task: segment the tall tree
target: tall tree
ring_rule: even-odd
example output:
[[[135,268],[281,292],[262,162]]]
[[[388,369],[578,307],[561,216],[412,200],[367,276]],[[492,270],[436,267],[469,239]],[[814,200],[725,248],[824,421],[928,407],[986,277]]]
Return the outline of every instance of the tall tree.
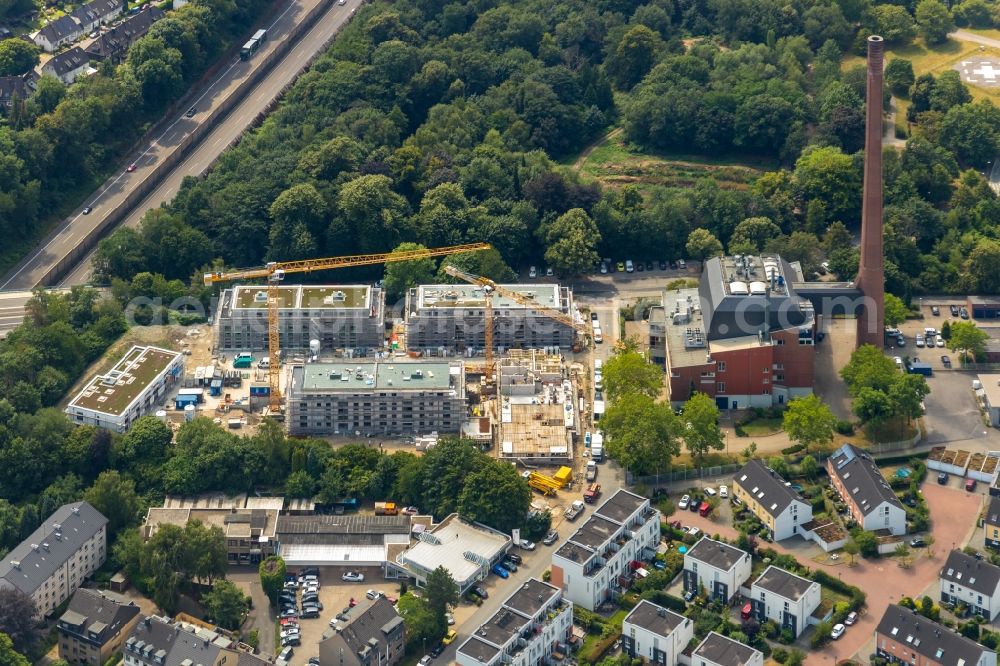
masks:
[[[233,630],[238,630],[249,607],[250,599],[233,582],[226,580],[220,580],[215,582],[210,591],[202,596],[201,603],[214,623],[226,629]]]
[[[0,587],[0,633],[9,636],[15,651],[28,654],[41,637],[40,626],[36,620],[37,608],[33,599],[18,588],[10,587]]]
[[[678,434],[680,429],[676,416],[668,403],[657,403],[647,395],[632,393],[624,396],[612,404],[602,421],[605,432],[608,436],[608,453],[621,465],[636,474],[650,474],[668,471],[673,458],[680,453]]]
[[[25,74],[34,68],[40,59],[38,49],[32,42],[21,39],[6,39],[0,42],[0,76],[19,76]]]
[[[908,94],[910,87],[915,83],[915,76],[912,64],[909,60],[897,57],[890,60],[886,66],[885,73],[885,79],[891,90],[895,95],[899,96]]]
[[[390,262],[385,265],[384,282],[387,299],[395,300],[404,296],[407,290],[417,285],[431,283],[435,274],[436,266],[434,259],[426,258],[414,260]],[[395,253],[426,249],[424,245],[407,242],[397,246],[393,251]]]
[[[461,515],[471,520],[481,522],[501,531],[508,532],[512,529],[522,526],[531,502],[531,491],[525,480],[521,477],[516,468],[510,465],[491,460],[475,469],[467,478],[459,498],[458,508]]]
[[[654,397],[659,395],[663,388],[663,373],[659,367],[651,363],[641,354],[635,351],[625,351],[615,354],[604,364],[602,373],[604,390],[611,403],[623,396],[634,393]]]
[[[656,62],[663,49],[662,39],[652,30],[644,25],[635,25],[623,34],[606,65],[612,78],[620,89],[629,90],[634,86],[646,75]]]
[[[803,397],[796,398],[789,402],[788,407],[783,416],[783,428],[793,440],[796,440],[805,445],[807,452],[810,447],[829,443],[833,441],[835,418],[828,406],[821,401],[814,393]]]
[[[960,321],[951,324],[950,338],[947,342],[948,348],[955,352],[960,352],[964,355],[971,354],[974,359],[982,356],[985,352],[985,344],[989,337],[986,332],[978,328],[976,324],[970,321]]]
[[[574,208],[559,216],[545,231],[547,247],[544,260],[560,275],[575,275],[592,269],[599,259],[596,249],[601,241],[601,236],[596,224],[582,208]]]
[[[438,567],[428,575],[426,579],[425,589],[428,605],[442,629],[447,626],[446,615],[449,606],[457,605],[459,598],[459,589],[452,576],[448,570],[442,566]]]
[[[724,436],[718,424],[719,416],[719,410],[712,398],[704,393],[696,393],[685,402],[683,413],[681,420],[683,427],[681,431],[687,448],[692,455],[696,466],[700,467],[706,454],[711,450],[721,450],[725,448]]]
[[[949,33],[955,29],[955,24],[951,13],[946,5],[938,0],[921,0],[916,4],[915,15],[920,34],[929,45],[936,45],[946,41]]]
[[[270,556],[261,561],[259,568],[259,573],[262,589],[272,603],[276,602],[278,594],[282,589],[285,581],[286,571],[286,566],[284,560],[279,556]]]
[[[132,526],[138,520],[140,501],[135,489],[135,484],[130,478],[124,477],[114,470],[110,470],[101,473],[93,484],[85,493],[84,499],[92,505],[108,519],[108,537],[110,541],[124,528]]]
[[[446,625],[438,621],[431,609],[426,598],[416,596],[410,591],[400,597],[397,606],[398,611],[405,623],[408,651],[415,652],[419,649],[424,649],[429,641],[431,645],[443,636]]]
[[[688,236],[685,247],[686,251],[688,257],[697,260],[702,260],[721,255],[723,250],[722,243],[707,229],[699,228],[693,230]]]
[[[30,666],[30,662],[26,657],[15,650],[11,638],[7,634],[0,632],[0,666]]]

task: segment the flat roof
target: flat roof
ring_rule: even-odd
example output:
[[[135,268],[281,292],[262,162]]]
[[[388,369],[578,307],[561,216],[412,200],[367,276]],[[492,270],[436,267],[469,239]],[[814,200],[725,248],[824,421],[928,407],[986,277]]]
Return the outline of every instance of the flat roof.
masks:
[[[758,587],[792,601],[798,601],[814,585],[819,584],[773,565],[769,565],[753,584],[753,587]]]
[[[155,347],[133,346],[107,373],[94,377],[87,385],[69,404],[70,406],[120,417],[152,382],[157,379],[180,354],[172,351]]]
[[[720,541],[714,540],[708,537],[704,537],[688,550],[687,555],[693,559],[723,571],[728,571],[747,555],[745,551]]]
[[[538,612],[555,598],[560,592],[558,588],[534,578],[522,584],[520,588],[507,599],[504,605],[530,618],[534,617]]]
[[[598,549],[616,534],[621,526],[617,523],[595,514],[593,514],[570,538],[571,541],[594,550]]]
[[[326,392],[330,393],[384,390],[389,391],[416,391],[461,389],[462,366],[460,362],[453,363],[437,361],[415,361],[395,362],[353,362],[319,363],[296,366],[293,370],[293,381],[298,383],[292,390],[304,392]]]
[[[476,285],[466,284],[434,284],[417,286],[417,308],[485,308],[485,288]],[[550,308],[561,309],[560,296],[560,284],[504,284],[498,286],[527,297],[542,305]],[[494,308],[513,309],[531,309],[530,307],[494,293],[492,299]]]
[[[979,374],[977,376],[981,383],[984,394],[990,406],[995,408],[1000,407],[1000,374]]]
[[[457,651],[481,663],[489,663],[500,652],[500,648],[492,646],[474,636],[466,640]]]
[[[684,616],[646,600],[641,600],[625,618],[624,623],[635,625],[664,638],[669,637],[674,629],[688,621]]]
[[[287,285],[278,288],[281,309],[368,309],[371,304],[371,287],[367,285]],[[247,310],[263,310],[267,308],[267,290],[265,285],[242,285],[233,288],[233,308]]]
[[[624,523],[636,512],[641,508],[648,503],[647,499],[624,489],[620,489],[596,509],[595,514],[608,518],[618,523]]]
[[[474,636],[494,645],[502,646],[515,637],[530,620],[506,608],[501,607],[491,618],[474,631]]]
[[[480,565],[466,558],[467,553],[474,554],[487,562],[492,560],[509,546],[511,538],[495,531],[468,523],[460,519],[457,514],[451,514],[430,532],[425,532],[418,541],[401,555],[401,562],[430,573],[439,566],[444,566],[450,572],[457,583],[462,586],[481,571]]]

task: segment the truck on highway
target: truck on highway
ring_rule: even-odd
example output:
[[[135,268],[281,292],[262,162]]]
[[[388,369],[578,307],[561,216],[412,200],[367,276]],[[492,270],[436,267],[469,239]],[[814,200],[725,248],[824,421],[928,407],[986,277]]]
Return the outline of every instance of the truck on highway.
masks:
[[[602,462],[603,458],[603,434],[600,430],[593,434],[591,448],[591,460],[596,463]]]
[[[582,514],[585,509],[584,503],[580,500],[574,500],[570,506],[565,509],[564,514],[566,520],[573,521]]]

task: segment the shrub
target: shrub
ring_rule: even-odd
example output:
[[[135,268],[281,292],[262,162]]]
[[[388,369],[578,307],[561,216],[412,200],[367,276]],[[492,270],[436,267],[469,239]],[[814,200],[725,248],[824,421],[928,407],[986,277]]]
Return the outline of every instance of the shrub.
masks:
[[[782,644],[789,645],[794,642],[795,638],[794,634],[790,628],[785,627],[781,629],[778,639]]]
[[[799,443],[781,450],[781,453],[785,455],[793,455],[802,451],[806,449],[806,445]]]
[[[810,647],[815,649],[823,646],[832,639],[831,638],[830,634],[832,630],[832,624],[827,620],[816,625],[815,631],[810,640]]]
[[[683,614],[687,608],[687,604],[682,599],[662,591],[663,590],[648,590],[641,595],[642,598],[664,607],[670,610]],[[574,607],[574,613],[577,611]]]
[[[980,640],[981,644],[990,649],[995,649],[1000,643],[1000,634],[989,631],[983,631]]]
[[[858,611],[865,603],[866,599],[866,595],[860,588],[848,584],[837,578],[833,577],[822,570],[815,570],[811,575],[813,580],[823,586],[825,586],[838,593],[849,596],[851,600],[849,610]],[[903,600],[901,600],[899,605],[903,605]]]
[[[745,429],[741,423],[736,423],[734,426],[734,432],[737,437],[744,437],[748,436]]]
[[[854,426],[851,422],[844,420],[837,420],[834,425],[834,429],[837,433],[842,435],[849,436],[853,435],[855,430]]]
[[[784,648],[775,648],[772,654],[772,658],[779,663],[785,664],[788,657],[788,651]]]

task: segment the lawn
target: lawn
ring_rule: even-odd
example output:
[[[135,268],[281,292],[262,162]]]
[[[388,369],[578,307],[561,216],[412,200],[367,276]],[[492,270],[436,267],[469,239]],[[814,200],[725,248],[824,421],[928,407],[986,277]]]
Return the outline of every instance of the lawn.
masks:
[[[752,158],[744,156],[721,156],[709,157],[687,154],[653,154],[637,151],[627,144],[620,129],[614,129],[577,159],[574,165],[575,169],[609,187],[616,188],[632,184],[644,189],[654,186],[682,188],[693,187],[698,180],[708,177],[715,178],[720,187],[732,189],[745,189],[766,170],[777,167],[773,160]]]
[[[783,418],[758,418],[741,425],[743,434],[739,436],[747,437],[762,436],[776,434],[782,430]]]

